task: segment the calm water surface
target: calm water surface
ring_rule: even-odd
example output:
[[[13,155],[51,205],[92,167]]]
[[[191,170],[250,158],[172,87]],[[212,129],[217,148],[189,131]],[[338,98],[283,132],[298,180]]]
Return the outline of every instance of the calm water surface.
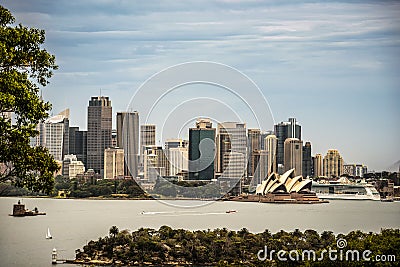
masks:
[[[120,230],[125,229],[135,230],[142,227],[146,227],[158,229],[161,225],[168,225],[174,228],[182,228],[192,230],[221,228],[225,227],[234,230],[239,230],[244,227],[253,232],[261,232],[267,229],[274,233],[282,229],[287,231],[313,229],[319,232],[329,230],[338,233],[346,233],[358,229],[365,231],[379,232],[381,228],[400,228],[400,202],[384,203],[377,201],[358,201],[336,200],[326,204],[309,205],[293,204],[280,204],[229,202],[214,202],[198,207],[200,201],[171,201],[170,203],[180,206],[193,206],[189,208],[175,207],[158,201],[140,200],[94,200],[48,199],[22,198],[22,200],[28,210],[38,206],[39,210],[46,212],[47,216],[24,217],[20,218],[8,216],[12,211],[12,205],[17,202],[19,198],[0,198],[0,266],[51,266],[51,252],[53,248],[57,248],[60,257],[73,259],[75,249],[80,248],[90,240],[107,235],[110,227],[115,224]],[[53,240],[46,240],[45,236],[48,226],[53,236]],[[227,214],[226,210],[236,210],[236,213]]]

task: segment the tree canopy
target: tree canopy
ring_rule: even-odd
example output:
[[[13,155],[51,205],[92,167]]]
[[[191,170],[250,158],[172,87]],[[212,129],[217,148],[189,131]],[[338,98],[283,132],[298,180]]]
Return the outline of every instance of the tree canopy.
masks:
[[[40,86],[45,86],[49,83],[48,79],[53,75],[53,70],[57,69],[55,62],[55,56],[50,54],[42,47],[45,41],[45,31],[40,29],[26,27],[20,24],[14,25],[15,20],[10,11],[0,5],[0,136],[0,181],[11,180],[14,185],[36,191],[50,192],[54,186],[53,173],[59,169],[58,165],[45,147],[30,147],[30,138],[39,134],[36,128],[37,124],[47,118],[51,109],[51,104],[40,99],[39,94]]]

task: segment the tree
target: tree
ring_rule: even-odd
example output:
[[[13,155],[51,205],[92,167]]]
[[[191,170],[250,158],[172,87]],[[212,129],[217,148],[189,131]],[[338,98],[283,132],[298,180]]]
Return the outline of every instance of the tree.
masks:
[[[30,190],[50,193],[54,185],[53,175],[60,167],[45,147],[30,147],[30,138],[39,134],[35,128],[37,124],[47,118],[51,109],[51,103],[42,101],[39,97],[39,86],[47,86],[49,78],[53,75],[53,70],[56,70],[55,57],[42,48],[45,40],[45,30],[24,27],[20,23],[17,27],[11,25],[16,21],[10,11],[0,5],[0,136],[0,182],[9,180],[18,187],[25,187]],[[13,118],[9,118],[11,113]]]
[[[117,226],[112,226],[109,231],[110,237],[111,235],[114,239],[115,237],[119,232],[119,230]]]

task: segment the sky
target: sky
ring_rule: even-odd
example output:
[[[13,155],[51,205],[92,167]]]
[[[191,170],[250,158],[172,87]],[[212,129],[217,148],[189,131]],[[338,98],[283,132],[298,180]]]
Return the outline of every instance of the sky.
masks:
[[[153,87],[140,86],[155,74],[174,65],[195,61],[211,61],[230,67],[228,71],[216,72],[213,77],[230,83],[242,95],[247,95],[248,102],[259,118],[269,118],[261,130],[271,130],[276,123],[295,116],[302,127],[302,140],[312,142],[312,153],[326,154],[328,149],[338,149],[346,163],[361,163],[376,171],[384,169],[397,170],[400,158],[400,107],[400,1],[273,1],[243,0],[183,1],[52,0],[25,1],[21,0],[3,0],[2,4],[12,12],[17,23],[46,30],[45,48],[55,55],[59,68],[43,91],[43,98],[52,103],[54,115],[69,107],[71,125],[87,128],[87,108],[90,97],[102,94],[111,98],[114,113],[134,109],[143,115],[140,106],[141,100],[152,101],[150,95],[158,90]],[[159,141],[180,136],[177,130],[192,122],[187,117],[209,116],[221,121],[236,120],[235,115],[246,114],[235,97],[231,99],[218,87],[208,84],[194,84],[179,89],[158,107],[159,116],[175,112],[174,120],[168,119],[170,127],[157,125]],[[260,92],[231,78],[229,71],[249,78],[258,86]],[[196,99],[179,112],[173,110],[179,101],[183,108],[188,99]],[[135,102],[131,101],[140,89],[143,97]],[[228,110],[218,110],[217,103],[228,104]],[[247,128],[259,126],[247,121]]]

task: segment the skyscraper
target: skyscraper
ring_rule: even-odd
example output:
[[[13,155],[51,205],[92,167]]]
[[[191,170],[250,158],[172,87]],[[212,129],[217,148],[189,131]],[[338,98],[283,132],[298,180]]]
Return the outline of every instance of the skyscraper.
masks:
[[[86,167],[87,165],[87,131],[83,131],[79,130],[79,127],[69,127],[69,153],[72,154],[76,155],[78,161],[84,162],[83,163]]]
[[[293,168],[295,169],[295,175],[302,175],[302,152],[303,142],[300,140],[296,138],[287,138],[284,143],[284,165],[285,171],[287,171]]]
[[[143,167],[144,161],[144,155],[145,147],[148,146],[155,146],[156,126],[156,125],[149,124],[145,124],[140,126],[140,162]]]
[[[274,135],[274,132],[270,130],[270,131],[261,132],[260,139],[260,150],[266,150],[266,142],[265,144],[266,139],[265,138],[270,135]]]
[[[311,177],[312,175],[312,164],[311,147],[311,143],[307,141],[303,147],[303,155],[302,176],[305,177]]]
[[[104,167],[104,153],[105,149],[112,146],[112,111],[111,100],[109,100],[109,97],[101,96],[97,96],[95,97],[91,97],[88,108],[88,114],[87,141],[87,169],[92,169],[96,172],[102,174]]]
[[[69,109],[66,109],[57,115],[50,118],[45,121],[42,128],[44,132],[44,140],[41,141],[45,143],[40,144],[48,149],[51,155],[53,155],[54,159],[58,161],[62,161],[65,155],[69,154]]]
[[[248,129],[248,162],[247,175],[250,176],[254,176],[258,163],[259,158],[259,154],[258,151],[260,150],[261,140],[261,133],[260,129]]]
[[[277,164],[284,164],[284,143],[287,138],[296,138],[301,140],[301,126],[296,122],[296,118],[289,118],[289,122],[280,122],[279,124],[275,125],[275,132],[277,139],[278,137],[277,150]]]
[[[276,136],[272,134],[269,134],[265,139],[265,145],[266,143],[265,149],[267,153],[267,166],[268,170],[267,175],[268,176],[272,173],[277,173],[277,162],[276,158],[277,152],[277,142],[278,140]]]
[[[135,111],[136,112],[117,112],[117,147],[124,149],[124,156],[125,160],[124,175],[129,176],[136,178],[138,174],[139,140],[139,113]]]
[[[258,165],[256,171],[254,175],[253,184],[255,186],[262,183],[263,179],[265,179],[268,175],[268,173],[270,170],[268,165],[270,161],[269,156],[269,154],[267,150],[261,150],[259,151],[258,152],[259,156]]]
[[[188,150],[189,157],[189,179],[194,180],[210,180],[214,178],[214,170],[215,148],[215,128],[212,128],[212,122],[208,119],[198,119],[196,123],[196,128],[189,128],[189,152]]]
[[[315,158],[314,159],[314,176],[317,177],[323,176],[323,159],[321,154],[316,154]]]
[[[339,151],[335,149],[329,149],[326,155],[323,160],[323,168],[324,176],[329,177],[339,177],[343,172],[343,159],[339,153]]]
[[[230,152],[235,152],[242,153],[246,162],[247,142],[246,131],[246,124],[237,122],[225,122],[218,124],[217,133],[217,153],[216,157],[217,157],[216,161],[217,167],[216,166],[217,172],[224,172],[224,155]]]

